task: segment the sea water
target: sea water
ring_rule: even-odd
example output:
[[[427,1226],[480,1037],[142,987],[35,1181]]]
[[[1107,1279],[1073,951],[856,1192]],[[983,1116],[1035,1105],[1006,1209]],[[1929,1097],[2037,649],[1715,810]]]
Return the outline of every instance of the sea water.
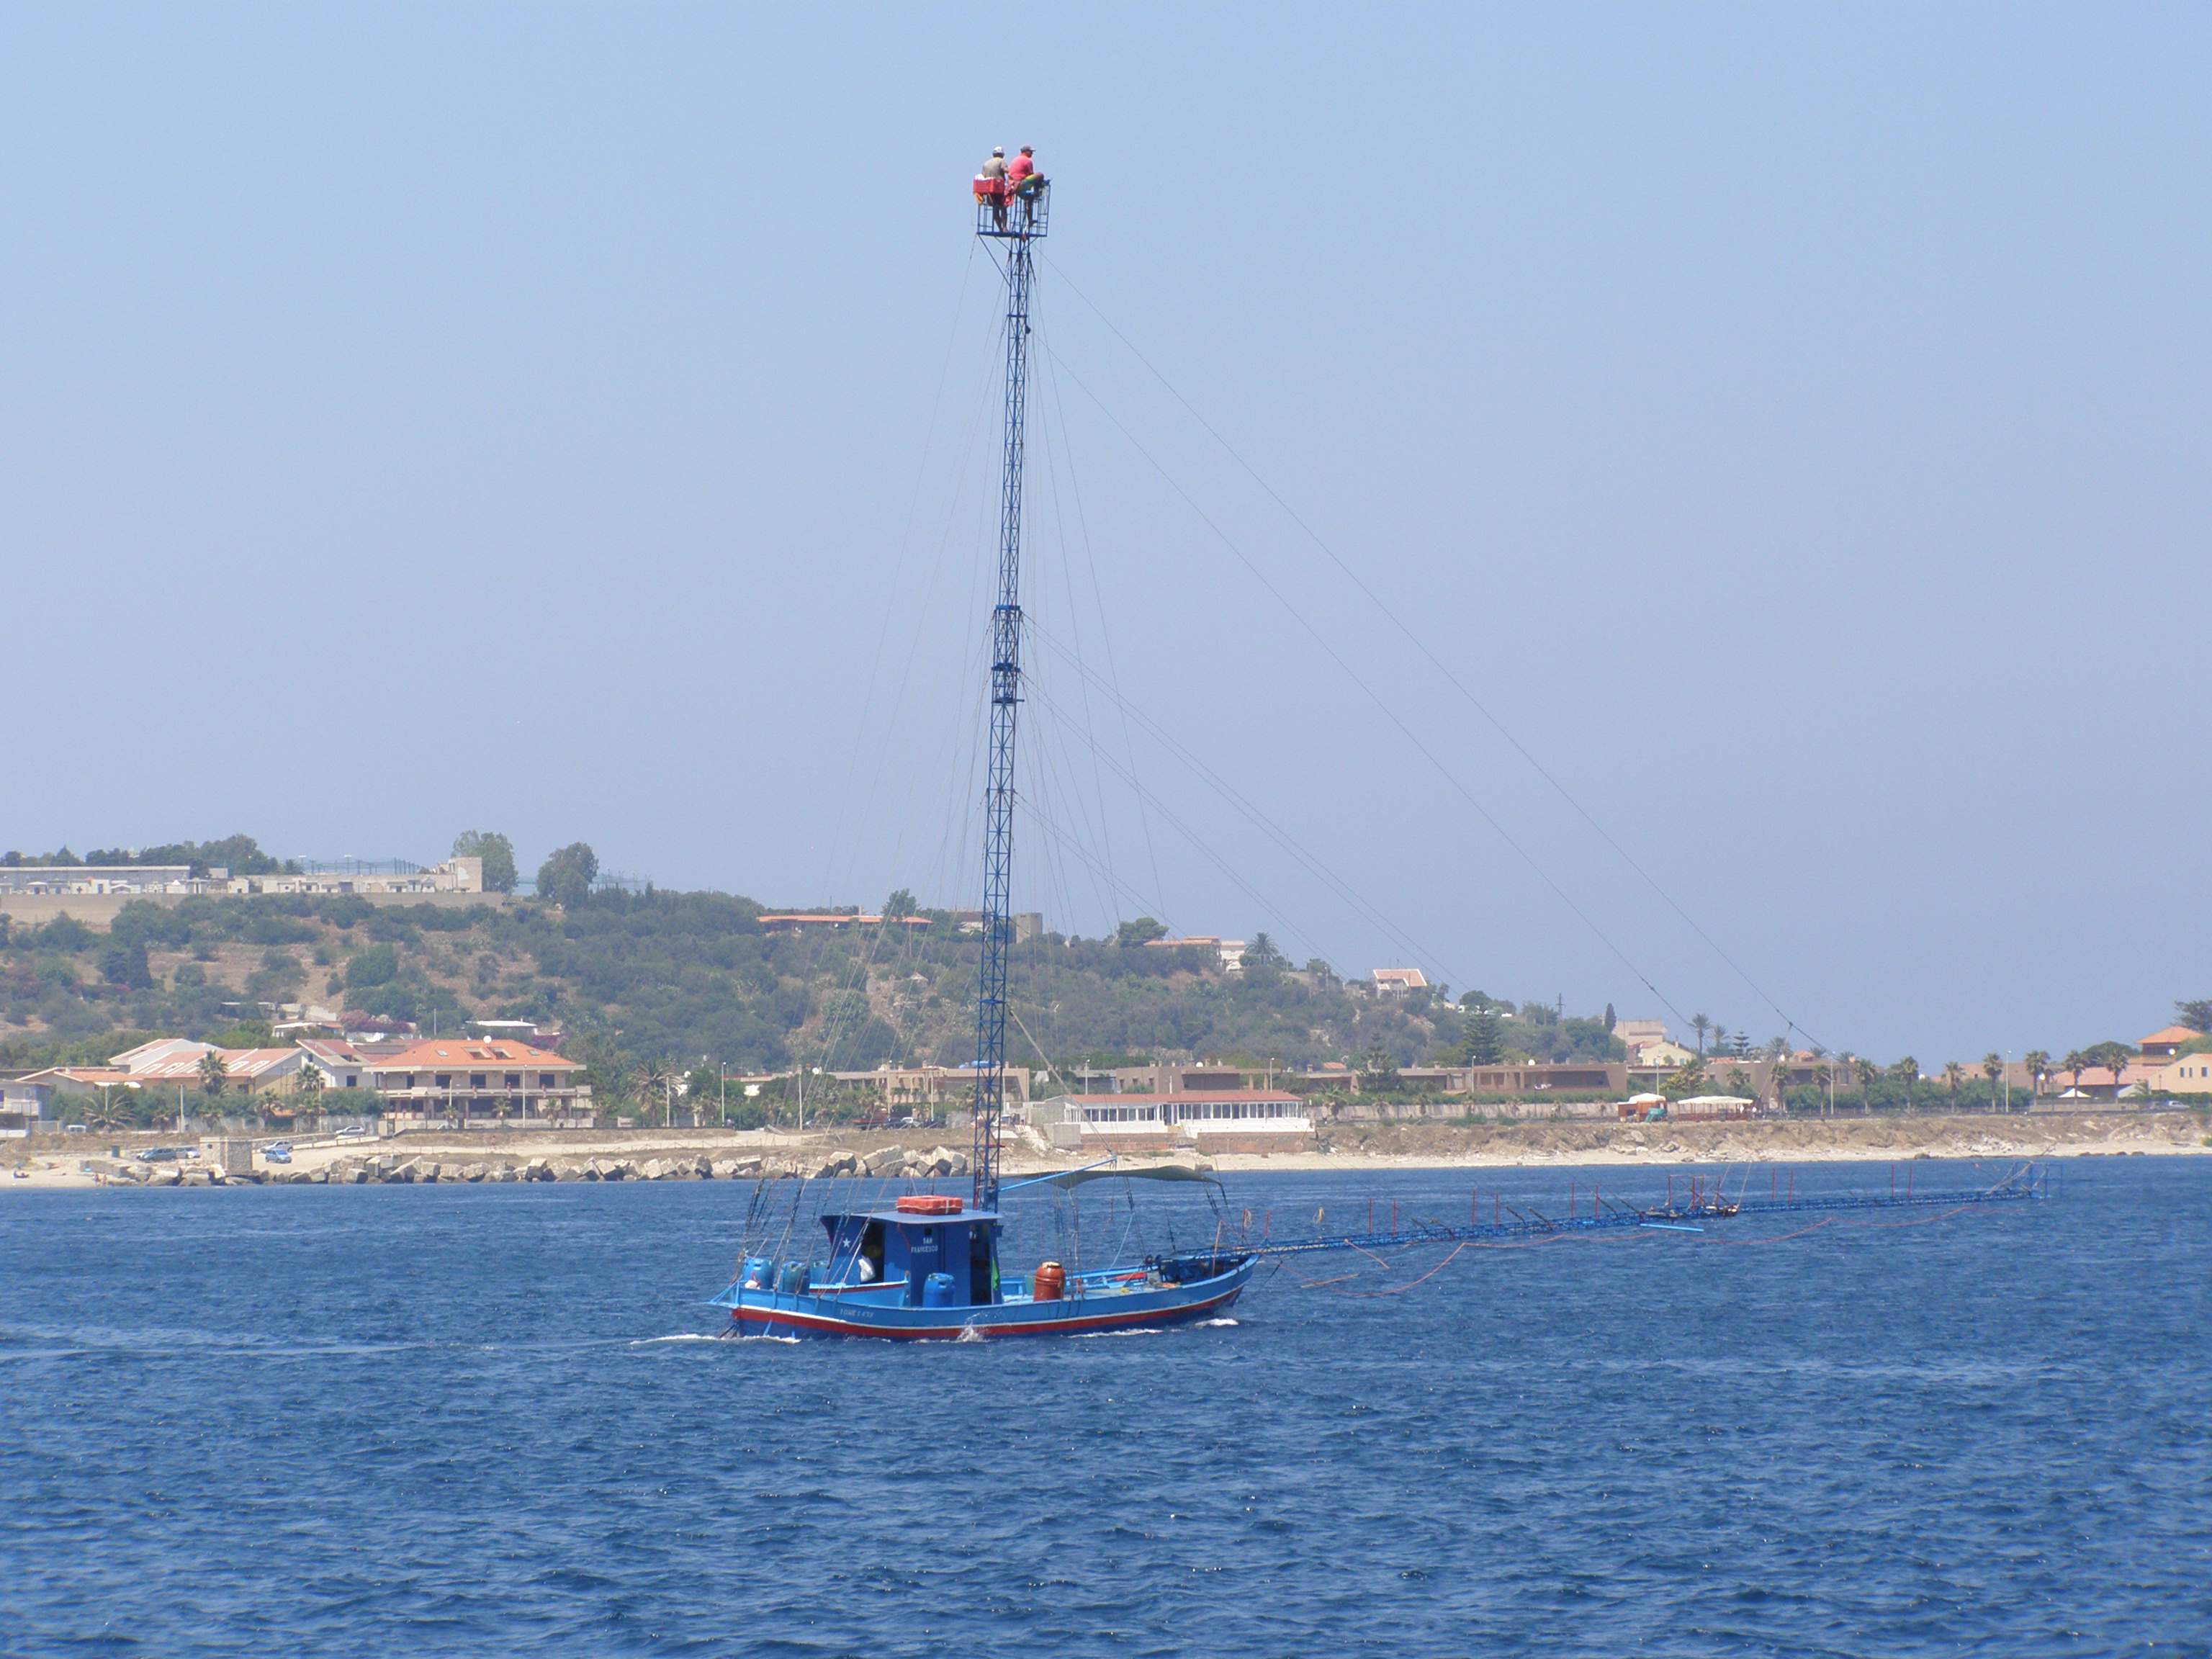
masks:
[[[1707,1231],[1464,1253],[1418,1285],[1444,1253],[1306,1258],[1266,1277],[1224,1322],[1146,1335],[915,1346],[710,1340],[744,1218],[771,1230],[794,1193],[726,1182],[76,1192],[0,1194],[0,1650],[10,1653],[1010,1655],[2186,1655],[2212,1650],[2212,1160],[2106,1158],[2069,1162],[2061,1199],[1883,1229],[1743,1218]],[[1224,1192],[1142,1191],[1110,1216],[1100,1188],[1014,1200],[1022,1248],[1071,1253],[1171,1230],[1184,1247],[1229,1233],[1364,1223],[1369,1204],[1451,1220],[1505,1200],[1561,1212],[1571,1180],[1636,1200],[1664,1190],[1651,1170],[1389,1172],[1231,1176]],[[1884,1187],[1886,1168],[1801,1168],[1797,1188]],[[1920,1163],[1913,1181],[1966,1185],[1996,1169]]]

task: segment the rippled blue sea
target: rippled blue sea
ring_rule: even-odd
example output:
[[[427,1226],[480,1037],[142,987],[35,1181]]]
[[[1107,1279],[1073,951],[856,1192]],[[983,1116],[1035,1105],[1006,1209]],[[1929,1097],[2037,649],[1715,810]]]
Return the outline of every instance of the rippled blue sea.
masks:
[[[1267,1279],[1224,1324],[1158,1334],[915,1346],[703,1340],[720,1316],[696,1303],[724,1283],[754,1188],[711,1183],[9,1194],[0,1201],[0,1650],[9,1653],[1011,1655],[2177,1655],[2212,1651],[2212,1160],[2074,1160],[2060,1200],[1893,1230],[1833,1228],[1770,1244],[1781,1223],[1462,1255],[1421,1285],[1381,1296],[1436,1264],[1333,1257]],[[1395,1197],[1412,1212],[1465,1214],[1469,1185],[1563,1205],[1564,1172],[1230,1176],[1230,1214],[1287,1234],[1325,1205],[1336,1219]],[[1214,1224],[1198,1194],[1140,1198],[1139,1223],[1198,1242]],[[1023,1195],[1025,1243],[1064,1249],[1073,1216]],[[1805,1169],[1799,1185],[1881,1184],[1886,1170]],[[1088,1189],[1087,1243],[1119,1230]],[[1632,1195],[1664,1178],[1620,1170],[1596,1176]],[[1921,1163],[1915,1180],[1969,1180],[1980,1171]]]

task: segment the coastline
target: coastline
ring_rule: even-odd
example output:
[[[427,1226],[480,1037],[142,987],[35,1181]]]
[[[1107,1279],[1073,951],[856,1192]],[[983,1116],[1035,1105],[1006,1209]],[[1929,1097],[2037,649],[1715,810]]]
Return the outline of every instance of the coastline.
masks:
[[[1220,1174],[1388,1169],[1408,1170],[1559,1166],[1637,1167],[2212,1155],[2212,1125],[2195,1112],[2117,1113],[1650,1123],[1549,1122],[1492,1127],[1410,1122],[1328,1126],[1320,1136],[1331,1149],[1267,1153],[1182,1153],[1133,1158],[1135,1164],[1193,1159]],[[502,1184],[519,1181],[808,1178],[965,1179],[965,1157],[947,1145],[906,1147],[889,1134],[839,1131],[807,1134],[677,1129],[499,1133],[417,1131],[373,1142],[301,1145],[290,1165],[270,1166],[257,1157],[252,1175],[210,1176],[191,1162],[149,1166],[106,1156],[112,1136],[94,1148],[79,1138],[46,1137],[0,1150],[0,1192],[164,1185],[457,1183]],[[1011,1179],[1044,1173],[1089,1160],[1090,1154],[1047,1158],[1009,1147],[1005,1169]],[[141,1145],[163,1144],[161,1136],[127,1137]]]

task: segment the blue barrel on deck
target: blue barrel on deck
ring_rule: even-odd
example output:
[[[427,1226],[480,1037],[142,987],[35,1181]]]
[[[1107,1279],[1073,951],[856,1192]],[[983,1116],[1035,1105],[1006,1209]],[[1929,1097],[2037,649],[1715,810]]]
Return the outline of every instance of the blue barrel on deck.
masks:
[[[769,1291],[774,1288],[775,1270],[773,1262],[766,1257],[754,1257],[745,1260],[740,1279],[740,1288],[750,1290]]]
[[[936,1273],[927,1275],[923,1288],[923,1306],[929,1308],[950,1308],[958,1305],[954,1299],[955,1280],[950,1273]]]
[[[776,1289],[782,1294],[804,1295],[810,1291],[811,1278],[808,1264],[799,1261],[790,1261],[783,1263],[777,1278]]]

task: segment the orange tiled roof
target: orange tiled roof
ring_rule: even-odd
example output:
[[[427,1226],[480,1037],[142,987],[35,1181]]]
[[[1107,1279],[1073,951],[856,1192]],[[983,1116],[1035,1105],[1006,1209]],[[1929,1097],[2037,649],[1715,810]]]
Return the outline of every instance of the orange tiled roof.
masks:
[[[2138,1047],[2147,1047],[2155,1044],[2179,1044],[2206,1035],[2191,1028],[2176,1024],[2139,1039]]]

